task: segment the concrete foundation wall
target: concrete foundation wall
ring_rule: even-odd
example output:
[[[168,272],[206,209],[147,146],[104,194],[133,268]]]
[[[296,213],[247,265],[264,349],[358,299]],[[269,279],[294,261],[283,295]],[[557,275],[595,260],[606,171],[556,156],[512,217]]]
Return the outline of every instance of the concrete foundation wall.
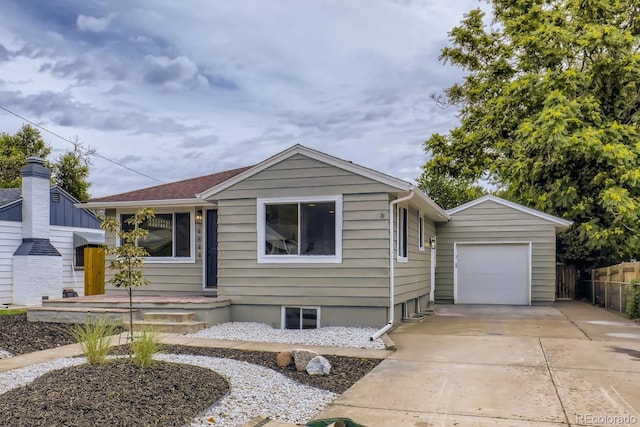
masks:
[[[387,311],[387,307],[362,307],[320,306],[320,327],[335,326],[370,327],[376,328],[384,326],[388,322]],[[282,306],[278,305],[249,305],[233,304],[231,307],[231,321],[242,322],[252,322],[265,323],[275,328],[282,328],[281,320]]]

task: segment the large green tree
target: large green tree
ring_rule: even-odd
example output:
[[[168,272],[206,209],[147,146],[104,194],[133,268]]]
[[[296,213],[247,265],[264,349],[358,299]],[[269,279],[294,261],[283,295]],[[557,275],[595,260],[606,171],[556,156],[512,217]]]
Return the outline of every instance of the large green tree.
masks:
[[[79,144],[74,146],[74,149],[59,156],[56,163],[52,166],[53,172],[53,178],[55,183],[79,201],[87,201],[90,197],[88,190],[91,185],[89,178],[90,156],[95,152],[92,149],[86,150]]]
[[[428,196],[444,209],[450,209],[468,202],[487,194],[487,192],[482,186],[475,184],[471,179],[455,178],[444,174],[432,173],[425,171],[418,179],[418,187],[425,191]]]
[[[4,132],[0,133],[0,188],[13,188],[21,186],[21,179],[20,170],[25,163],[26,159],[31,156],[37,156],[45,159],[51,153],[51,149],[42,138],[38,130],[29,125],[23,125],[19,131],[13,135]]]
[[[450,33],[450,45],[442,50],[441,59],[467,72],[463,80],[447,89],[439,101],[459,108],[460,124],[447,134],[433,134],[424,144],[431,157],[425,167],[427,172],[442,173],[474,181],[482,177],[505,189],[506,198],[575,221],[571,229],[561,235],[561,252],[565,259],[584,265],[595,265],[637,257],[640,253],[640,84],[640,3],[635,0],[492,0],[493,20],[489,25],[481,9],[471,10]]]
[[[47,160],[52,150],[42,137],[39,130],[28,124],[24,124],[16,134],[0,133],[0,188],[16,188],[21,186],[21,178],[20,169],[25,165],[27,157],[36,156],[45,159],[46,166],[53,171],[53,182],[80,201],[89,200],[88,190],[91,184],[88,178],[90,163],[90,158],[96,151],[92,148],[86,149],[77,141],[73,149],[59,156],[54,163]]]

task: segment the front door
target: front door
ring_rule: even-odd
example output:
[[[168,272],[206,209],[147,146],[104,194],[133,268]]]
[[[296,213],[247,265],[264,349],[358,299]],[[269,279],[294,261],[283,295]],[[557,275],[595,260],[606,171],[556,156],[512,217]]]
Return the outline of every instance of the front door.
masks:
[[[217,240],[217,210],[208,210],[206,216],[206,288],[217,288],[218,249]]]

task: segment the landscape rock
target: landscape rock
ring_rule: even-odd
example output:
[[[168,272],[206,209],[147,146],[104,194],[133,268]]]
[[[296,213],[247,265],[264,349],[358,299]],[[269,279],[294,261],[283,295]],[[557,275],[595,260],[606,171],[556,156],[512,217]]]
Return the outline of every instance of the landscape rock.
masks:
[[[285,367],[291,365],[293,362],[293,357],[291,352],[289,351],[283,351],[278,354],[276,358],[277,365],[280,367]]]
[[[324,357],[319,355],[311,359],[306,366],[306,370],[309,375],[328,375],[331,369],[331,365],[329,361]]]
[[[297,371],[302,372],[306,370],[307,365],[309,361],[319,355],[315,351],[304,349],[298,348],[291,351]]]
[[[0,350],[0,360],[3,359],[9,358],[14,356],[11,352],[1,349]]]

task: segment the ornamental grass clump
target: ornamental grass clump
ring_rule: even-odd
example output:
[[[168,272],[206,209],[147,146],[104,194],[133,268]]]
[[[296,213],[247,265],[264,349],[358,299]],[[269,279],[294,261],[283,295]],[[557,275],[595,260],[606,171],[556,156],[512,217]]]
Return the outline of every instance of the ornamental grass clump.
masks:
[[[111,349],[110,337],[118,332],[118,326],[114,323],[101,318],[95,321],[80,324],[76,324],[69,330],[74,338],[81,346],[83,352],[86,357],[89,364],[101,364],[106,362]]]
[[[161,348],[157,334],[147,330],[143,330],[141,334],[133,341],[131,343],[131,350],[133,354],[133,363],[140,368],[145,368],[149,366],[154,362],[153,355],[159,352]]]

